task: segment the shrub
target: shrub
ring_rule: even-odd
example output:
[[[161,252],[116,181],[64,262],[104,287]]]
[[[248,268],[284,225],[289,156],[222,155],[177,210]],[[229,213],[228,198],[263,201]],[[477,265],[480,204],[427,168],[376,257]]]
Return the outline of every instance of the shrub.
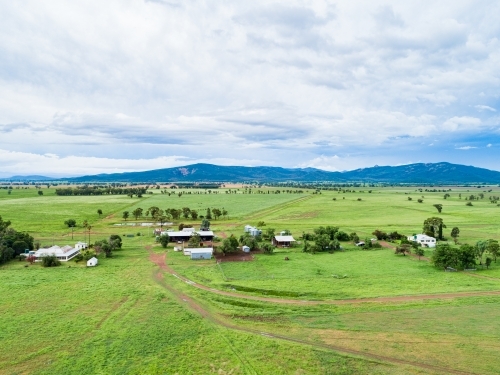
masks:
[[[466,203],[466,206],[473,206],[472,201],[471,203],[470,201]]]
[[[42,266],[45,267],[53,267],[60,266],[61,264],[61,263],[57,258],[55,255],[49,255],[42,257]]]

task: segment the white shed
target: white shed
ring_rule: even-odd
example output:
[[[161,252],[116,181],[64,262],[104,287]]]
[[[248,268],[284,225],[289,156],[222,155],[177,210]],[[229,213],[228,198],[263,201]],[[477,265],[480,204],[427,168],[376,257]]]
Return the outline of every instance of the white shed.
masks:
[[[188,250],[190,250],[191,260],[204,259],[211,259],[212,257],[213,252],[213,248],[208,247],[206,248],[192,248]]]
[[[95,257],[93,257],[87,261],[87,267],[95,267],[98,263],[98,259]]]

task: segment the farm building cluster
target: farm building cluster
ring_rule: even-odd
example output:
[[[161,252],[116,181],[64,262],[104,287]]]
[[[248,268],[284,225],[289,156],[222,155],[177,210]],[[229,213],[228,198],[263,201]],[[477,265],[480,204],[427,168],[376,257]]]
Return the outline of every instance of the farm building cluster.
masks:
[[[200,230],[196,231],[195,228],[184,228],[180,231],[166,230],[165,231],[156,229],[153,233],[158,237],[164,235],[168,235],[171,242],[175,242],[179,243],[186,242],[195,234],[199,235],[202,241],[213,241],[214,237],[213,231],[207,230]]]
[[[67,245],[62,247],[55,245],[48,248],[41,248],[35,251],[30,251],[22,255],[29,256],[35,256],[35,262],[39,262],[43,260],[41,259],[46,256],[54,256],[60,261],[66,262],[72,259],[79,254],[81,250],[85,249],[88,247],[87,243],[81,242],[77,242],[74,247]]]

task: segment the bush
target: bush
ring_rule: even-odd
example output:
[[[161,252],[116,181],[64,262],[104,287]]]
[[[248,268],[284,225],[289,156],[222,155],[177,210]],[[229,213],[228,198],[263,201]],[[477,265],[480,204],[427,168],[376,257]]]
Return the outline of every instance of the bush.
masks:
[[[164,234],[160,236],[159,241],[162,247],[165,248],[169,245],[168,244],[170,241],[168,234]]]
[[[57,258],[55,255],[49,255],[42,257],[42,266],[45,267],[53,267],[60,266],[61,264],[61,263]]]
[[[466,203],[466,206],[473,206],[472,201],[471,203],[470,201]]]

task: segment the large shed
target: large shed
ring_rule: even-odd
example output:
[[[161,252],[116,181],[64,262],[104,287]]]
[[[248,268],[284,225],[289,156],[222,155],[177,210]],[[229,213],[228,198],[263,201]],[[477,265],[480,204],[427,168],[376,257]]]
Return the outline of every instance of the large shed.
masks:
[[[191,260],[207,259],[211,259],[212,257],[213,252],[213,248],[207,248],[209,247],[205,248],[192,248],[188,250],[190,250]]]

